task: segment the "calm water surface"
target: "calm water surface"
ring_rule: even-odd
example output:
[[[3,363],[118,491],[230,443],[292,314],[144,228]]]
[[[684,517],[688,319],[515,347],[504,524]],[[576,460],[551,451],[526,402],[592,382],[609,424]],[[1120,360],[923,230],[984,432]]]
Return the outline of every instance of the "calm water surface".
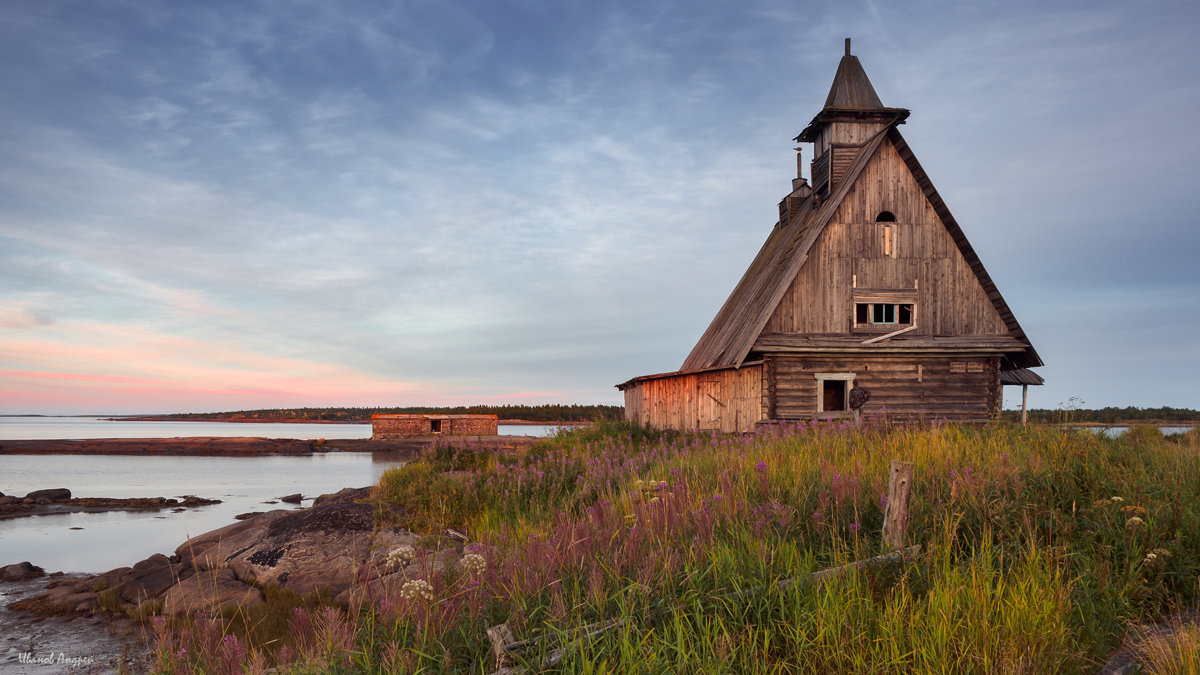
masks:
[[[308,498],[346,488],[374,484],[386,467],[403,465],[407,457],[348,452],[297,456],[245,457],[185,457],[98,455],[0,455],[0,493],[19,495],[41,488],[67,487],[78,497],[179,497],[187,494],[223,500],[222,504],[173,512],[118,512],[40,516],[0,521],[0,566],[27,560],[50,571],[99,572],[134,563],[154,553],[170,554],[185,539],[233,522],[236,514],[295,506],[262,503],[299,492]],[[371,425],[256,423],[150,422],[105,421],[99,418],[57,417],[0,417],[0,439],[142,438],[200,436],[258,436],[280,438],[369,438]],[[503,425],[500,434],[545,436],[556,427]]]
[[[72,417],[0,416],[0,440],[199,437],[250,437],[312,439],[344,439],[367,438],[371,436],[371,424],[255,423],[144,421],[109,420],[99,417]],[[559,427],[552,425],[501,425],[498,430],[501,435],[526,435],[542,437],[550,435]]]
[[[328,453],[309,456],[235,457],[93,456],[70,455],[0,455],[0,493],[22,495],[37,488],[68,487],[75,496],[120,497],[174,497],[190,495],[221,499],[223,504],[189,509],[176,513],[169,511],[50,515],[0,521],[0,566],[26,560],[52,571],[100,572],[133,563],[157,552],[168,554],[187,538],[230,523],[238,513],[294,507],[290,505],[262,503],[298,492],[309,498],[346,487],[359,487],[373,484],[386,467],[402,465],[406,458],[377,456],[366,453]]]

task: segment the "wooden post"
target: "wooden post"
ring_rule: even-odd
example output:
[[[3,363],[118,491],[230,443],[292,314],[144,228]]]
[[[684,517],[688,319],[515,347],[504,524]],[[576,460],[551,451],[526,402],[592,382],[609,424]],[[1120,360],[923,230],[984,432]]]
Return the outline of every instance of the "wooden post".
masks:
[[[1027,426],[1027,404],[1028,384],[1022,384],[1022,396],[1021,419],[1022,426]]]
[[[892,461],[890,468],[887,499],[883,529],[883,539],[886,546],[895,549],[903,548],[906,532],[909,500],[913,473],[913,466],[911,462]]]

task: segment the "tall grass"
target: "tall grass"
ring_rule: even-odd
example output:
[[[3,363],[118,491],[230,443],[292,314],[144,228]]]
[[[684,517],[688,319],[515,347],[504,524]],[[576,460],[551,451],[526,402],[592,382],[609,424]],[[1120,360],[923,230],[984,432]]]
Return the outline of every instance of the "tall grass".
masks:
[[[537,668],[554,648],[567,647],[560,672],[1077,672],[1096,665],[1118,643],[1128,622],[1152,618],[1196,601],[1200,551],[1200,446],[1195,435],[1165,438],[1143,431],[1108,440],[1087,432],[1007,426],[849,429],[831,424],[788,424],[758,435],[661,434],[618,422],[559,435],[529,448],[490,451],[452,444],[431,449],[424,460],[384,472],[379,496],[405,507],[405,527],[433,535],[453,527],[473,539],[458,562],[432,535],[391,583],[370,587],[370,601],[345,609],[297,608],[288,628],[271,646],[244,642],[242,665],[274,662],[297,672],[491,672],[486,628],[506,622],[519,638],[543,638],[512,658]],[[804,581],[812,571],[878,555],[888,467],[895,458],[913,462],[915,471],[907,539],[925,546],[920,557],[860,571],[818,585]],[[184,647],[179,630],[163,631],[162,670],[188,673],[187,661],[171,657]],[[616,619],[619,626],[590,640],[570,640],[581,627]],[[305,638],[318,623],[335,639]]]

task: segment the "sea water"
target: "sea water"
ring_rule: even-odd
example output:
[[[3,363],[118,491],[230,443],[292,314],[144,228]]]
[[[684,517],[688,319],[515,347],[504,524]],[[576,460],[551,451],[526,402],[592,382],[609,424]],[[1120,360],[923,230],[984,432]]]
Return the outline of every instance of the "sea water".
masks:
[[[298,492],[310,499],[325,493],[375,484],[385,468],[403,465],[407,456],[379,453],[337,452],[298,456],[259,456],[241,457],[105,455],[0,455],[0,493],[21,496],[35,489],[66,487],[77,497],[176,497],[189,495],[222,500],[222,504],[180,510],[60,514],[0,520],[0,566],[27,560],[49,571],[97,573],[136,562],[156,553],[169,554],[189,537],[232,523],[237,514],[297,506],[267,502]],[[370,424],[319,424],[110,421],[94,417],[0,417],[0,440],[36,439],[137,438],[204,436],[257,436],[277,438],[369,438]],[[501,425],[500,434],[544,436],[554,431],[553,425]]]
[[[0,416],[0,440],[202,437],[256,437],[305,439],[345,439],[370,438],[372,426],[368,423],[343,424],[339,423],[285,423],[177,421],[138,421],[78,416]],[[505,435],[528,435],[541,437],[552,434],[558,427],[554,425],[508,425],[500,424],[498,433]]]

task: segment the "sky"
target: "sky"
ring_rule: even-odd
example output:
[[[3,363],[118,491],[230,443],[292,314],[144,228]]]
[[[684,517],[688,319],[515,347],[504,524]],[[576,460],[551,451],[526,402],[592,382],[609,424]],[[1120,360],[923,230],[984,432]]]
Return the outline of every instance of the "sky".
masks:
[[[796,170],[793,140],[824,103],[847,36],[885,105],[913,111],[902,132],[1043,359],[1047,385],[1030,390],[1031,407],[1200,406],[1200,225],[1195,204],[1200,110],[1200,4],[1193,2],[916,2],[452,0],[405,2],[6,0],[0,14],[0,414],[160,413],[278,407],[622,402],[617,382],[678,368],[765,240]],[[1019,388],[1006,388],[1006,406],[1019,405]]]

